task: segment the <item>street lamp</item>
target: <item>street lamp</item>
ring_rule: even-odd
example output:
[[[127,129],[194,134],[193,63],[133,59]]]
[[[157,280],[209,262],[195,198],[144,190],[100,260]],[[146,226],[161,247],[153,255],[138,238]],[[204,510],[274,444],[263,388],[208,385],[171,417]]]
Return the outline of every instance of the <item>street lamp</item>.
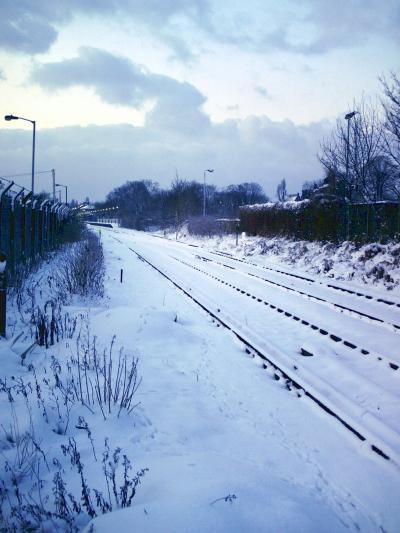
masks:
[[[350,141],[350,121],[355,115],[360,113],[357,111],[353,111],[348,113],[344,117],[347,122],[347,129],[346,150],[346,184],[348,184],[349,164]]]
[[[56,194],[55,185],[56,187],[55,180],[55,169],[51,169],[52,177],[52,187],[53,199],[53,203],[56,203]]]
[[[204,174],[203,178],[204,176],[203,194],[203,216],[205,216],[206,194],[205,195],[206,186],[206,172],[212,173],[213,171],[214,173],[214,169],[205,169],[203,174]]]
[[[353,111],[346,114],[344,118],[347,122],[347,128],[346,151],[346,187],[349,187],[349,163],[350,141],[350,120],[359,112]],[[350,214],[349,205],[347,205],[347,240],[349,239],[350,233]]]
[[[57,183],[55,183],[55,186],[60,187],[64,187],[65,189],[65,201],[66,205],[68,203],[67,198],[68,200],[67,193],[67,188],[69,188],[65,185]]]
[[[23,120],[29,122],[33,125],[33,133],[32,154],[32,169],[31,186],[32,196],[34,193],[34,189],[35,167],[35,147],[36,125],[36,121],[25,118],[12,115],[7,115],[3,118],[7,121],[18,120]]]

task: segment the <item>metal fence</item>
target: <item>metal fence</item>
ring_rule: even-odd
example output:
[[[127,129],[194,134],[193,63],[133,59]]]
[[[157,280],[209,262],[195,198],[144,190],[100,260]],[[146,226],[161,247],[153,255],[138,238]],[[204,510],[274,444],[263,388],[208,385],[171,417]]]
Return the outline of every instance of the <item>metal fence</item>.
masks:
[[[24,196],[24,189],[16,191],[13,182],[4,183],[4,179],[1,183],[0,198],[0,253],[7,263],[7,270],[12,274],[18,264],[24,262],[35,259],[41,255],[57,246],[64,223],[69,217],[70,210],[65,204],[55,203],[32,196],[30,192]]]

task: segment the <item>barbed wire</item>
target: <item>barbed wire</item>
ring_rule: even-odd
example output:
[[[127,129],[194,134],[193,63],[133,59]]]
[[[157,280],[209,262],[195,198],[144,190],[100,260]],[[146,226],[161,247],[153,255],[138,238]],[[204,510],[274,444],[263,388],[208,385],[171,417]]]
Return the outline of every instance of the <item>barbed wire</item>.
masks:
[[[30,172],[28,173],[24,173],[8,175],[0,175],[0,178],[5,178],[5,179],[9,178],[20,177],[31,177],[32,175],[32,173]],[[52,173],[53,169],[49,169],[51,170],[35,171],[35,176],[39,174]]]

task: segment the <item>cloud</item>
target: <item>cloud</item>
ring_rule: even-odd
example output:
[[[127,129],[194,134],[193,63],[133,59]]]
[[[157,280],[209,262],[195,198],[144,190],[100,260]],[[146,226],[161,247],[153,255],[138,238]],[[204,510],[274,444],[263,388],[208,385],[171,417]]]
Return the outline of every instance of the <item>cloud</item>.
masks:
[[[179,129],[192,130],[207,127],[209,120],[201,108],[206,99],[194,86],[186,82],[180,82],[167,76],[152,73],[128,59],[97,48],[84,47],[80,49],[78,57],[58,62],[41,64],[36,66],[31,75],[31,81],[48,90],[62,90],[74,86],[90,87],[103,101],[112,104],[139,107],[148,101],[156,101],[155,106],[148,116],[148,122],[155,126],[162,128],[174,125]]]
[[[211,180],[219,187],[243,181],[259,181],[271,196],[275,194],[276,185],[282,178],[286,178],[289,190],[294,192],[301,189],[303,181],[322,177],[322,170],[315,156],[321,139],[331,127],[326,121],[299,127],[289,121],[275,122],[265,117],[250,117],[244,120],[228,120],[220,124],[210,124],[205,128],[180,128],[179,124],[169,123],[169,127],[151,119],[140,127],[124,124],[103,126],[71,127],[37,130],[37,170],[55,168],[59,181],[68,184],[72,197],[83,198],[87,195],[93,199],[102,199],[113,188],[130,179],[154,179],[164,187],[169,185],[177,169],[182,177],[201,180],[203,168],[216,168]],[[31,135],[29,131],[4,128],[0,130],[0,175],[30,171]],[[37,190],[47,187],[50,191],[50,177],[44,174],[37,177]]]
[[[238,3],[225,3],[214,0],[89,0],[70,0],[63,2],[56,0],[2,0],[0,4],[0,46],[12,51],[34,54],[46,52],[56,40],[60,29],[76,18],[86,16],[116,20],[120,18],[127,19],[148,32],[152,39],[156,39],[168,47],[178,59],[187,62],[194,58],[194,40],[211,42],[228,44],[256,53],[283,51],[295,54],[310,55],[324,54],[332,50],[360,45],[377,36],[399,42],[400,4],[398,0],[338,0],[334,2],[323,0],[305,0],[299,3],[295,0],[279,3],[274,0],[248,0],[245,11]]]
[[[309,0],[310,11],[306,21],[314,26],[316,35],[311,42],[300,47],[300,51],[311,54],[318,53],[324,53],[332,49],[348,47],[365,43],[372,37],[380,36],[400,43],[399,29],[400,25],[400,3],[396,0],[388,0],[384,2],[377,0],[339,0],[329,3],[324,0]]]
[[[209,9],[208,0],[145,0],[91,0],[87,1],[77,0],[69,0],[65,2],[57,0],[25,0],[21,1],[11,0],[2,0],[0,4],[0,47],[11,51],[35,54],[46,52],[56,40],[60,28],[68,23],[74,18],[81,16],[93,16],[116,19],[129,17],[152,32],[152,37],[156,36],[174,50],[175,54],[183,59],[191,56],[191,52],[185,41],[177,36],[175,26],[177,19],[199,23],[207,18]]]
[[[92,88],[101,99],[107,103],[134,106],[140,106],[146,98],[154,96],[153,91],[145,91],[149,76],[139,67],[126,58],[114,55],[108,52],[94,48],[85,47],[80,49],[79,57],[52,63],[46,63],[36,66],[31,75],[31,81],[48,90],[60,90],[75,86],[82,86]]]
[[[218,20],[214,18],[209,31],[217,41],[227,43],[256,53],[277,52],[285,52],[304,55],[320,55],[336,49],[353,47],[364,43],[377,36],[400,43],[400,3],[396,0],[338,0],[334,2],[323,0],[305,0],[300,3],[292,0],[278,5],[274,0],[264,1],[262,7],[256,2],[248,1],[245,12],[239,16],[238,11],[233,10],[221,12]]]
[[[258,85],[257,84],[254,88],[255,91],[261,96],[266,99],[272,99],[271,95],[270,94],[265,87]]]
[[[259,181],[272,196],[277,183],[285,177],[291,190],[298,191],[303,181],[317,178],[322,174],[316,155],[320,139],[327,133],[328,125],[324,122],[299,127],[290,121],[275,122],[266,117],[249,117],[243,120],[230,120],[217,124],[211,122],[203,109],[205,98],[193,85],[151,72],[126,58],[95,48],[81,48],[77,57],[63,61],[36,65],[31,75],[32,81],[51,91],[64,89],[77,85],[90,88],[104,101],[112,104],[139,107],[151,100],[155,106],[146,114],[144,126],[118,125],[59,128],[37,131],[37,168],[56,168],[59,177],[71,186],[71,195],[81,198],[87,196],[101,200],[111,189],[128,179],[155,179],[164,186],[168,185],[177,168],[182,176],[192,179],[199,179],[203,168],[215,168],[214,181],[218,187],[241,181]],[[29,168],[30,136],[24,131],[5,129],[0,131],[0,159],[3,163],[0,173],[17,173]],[[27,160],[22,164],[24,152]]]
[[[0,81],[2,81],[6,80],[6,78],[4,73],[0,68]]]
[[[49,9],[47,14],[42,8],[46,1],[34,4],[33,1],[24,2],[25,6],[23,8],[20,3],[12,0],[6,0],[1,3],[0,10],[0,47],[9,50],[34,54],[37,53],[45,52],[57,38],[57,32],[53,24],[61,19],[66,18],[61,15],[57,16],[49,1]]]

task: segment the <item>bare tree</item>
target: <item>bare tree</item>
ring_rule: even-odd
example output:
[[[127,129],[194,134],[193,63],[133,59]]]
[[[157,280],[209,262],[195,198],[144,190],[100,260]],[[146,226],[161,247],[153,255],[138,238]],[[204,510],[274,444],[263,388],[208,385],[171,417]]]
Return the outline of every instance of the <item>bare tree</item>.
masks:
[[[285,179],[282,179],[280,183],[278,184],[277,188],[276,193],[278,200],[278,201],[283,202],[286,200],[287,196],[286,182]]]
[[[105,206],[113,206],[118,205],[123,225],[140,230],[146,228],[147,222],[151,207],[151,198],[156,189],[156,184],[148,180],[142,180],[140,181],[128,181],[124,184],[112,190],[107,196]]]
[[[177,174],[171,185],[171,188],[169,194],[171,206],[175,215],[175,225],[178,230],[185,221],[192,215],[196,215],[200,214],[201,210],[203,187],[198,182],[181,179]]]
[[[385,77],[379,78],[383,88],[384,97],[382,100],[382,104],[384,112],[384,151],[390,162],[392,167],[392,177],[390,185],[390,189],[397,198],[400,198],[400,76],[393,72],[388,81]]]
[[[322,140],[319,159],[328,172],[333,173],[336,177],[338,193],[346,198],[351,202],[358,200],[369,202],[375,201],[378,197],[376,166],[377,160],[383,155],[382,140],[382,128],[376,107],[363,99],[360,104],[355,106],[355,110],[347,120],[347,124],[342,120],[338,120],[330,138]],[[385,177],[381,172],[379,178],[379,190],[383,189],[382,181]],[[389,181],[389,175],[385,178]]]

